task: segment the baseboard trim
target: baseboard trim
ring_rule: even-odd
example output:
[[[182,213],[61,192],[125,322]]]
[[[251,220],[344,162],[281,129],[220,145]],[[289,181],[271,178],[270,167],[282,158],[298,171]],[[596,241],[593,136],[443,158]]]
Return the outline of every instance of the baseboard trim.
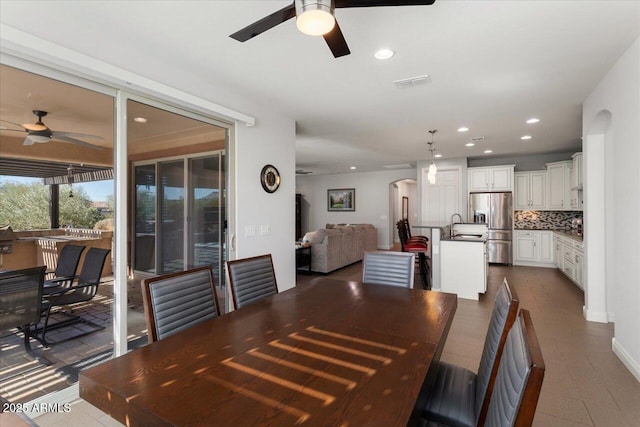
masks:
[[[34,419],[48,413],[48,411],[57,409],[57,412],[64,412],[63,406],[64,404],[73,402],[79,399],[79,387],[77,382],[69,387],[59,391],[53,392],[41,397],[34,399],[26,404],[26,408],[31,410],[26,411],[25,413],[29,418]],[[38,408],[48,408],[45,410],[38,410]]]
[[[632,374],[639,383],[640,381],[640,364],[633,359],[629,353],[614,337],[612,340],[612,350]]]
[[[550,263],[533,262],[525,261],[514,261],[513,264],[515,266],[524,266],[533,267],[552,268],[557,268],[556,264]]]
[[[599,312],[591,311],[586,308],[586,306],[583,306],[583,315],[586,320],[594,322],[604,323],[608,323],[608,316],[607,312]]]

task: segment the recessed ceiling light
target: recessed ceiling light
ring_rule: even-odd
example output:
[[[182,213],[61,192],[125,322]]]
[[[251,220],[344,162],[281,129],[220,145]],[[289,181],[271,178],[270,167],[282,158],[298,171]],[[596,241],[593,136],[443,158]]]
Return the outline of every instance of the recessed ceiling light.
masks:
[[[493,152],[492,150],[484,150],[485,155],[486,154],[489,154]]]
[[[389,59],[394,56],[394,51],[390,49],[386,48],[382,48],[375,52],[374,57],[379,60],[384,60]]]
[[[147,123],[147,119],[143,117],[136,117],[132,120],[134,120],[134,122],[141,123]]]
[[[356,166],[350,166],[350,168],[348,169],[352,170],[356,170],[357,169]]]
[[[442,154],[435,154],[434,157],[437,158],[441,158],[442,156]]]
[[[471,147],[475,146],[475,143],[469,142],[470,143],[466,143],[465,146],[467,147]]]
[[[534,124],[539,122],[541,120],[537,118],[531,118],[526,121],[527,124]]]
[[[532,139],[532,136],[530,135],[525,135],[520,138],[522,140],[528,140]]]
[[[465,132],[469,131],[469,128],[467,127],[461,127],[457,129],[459,133],[460,132]]]

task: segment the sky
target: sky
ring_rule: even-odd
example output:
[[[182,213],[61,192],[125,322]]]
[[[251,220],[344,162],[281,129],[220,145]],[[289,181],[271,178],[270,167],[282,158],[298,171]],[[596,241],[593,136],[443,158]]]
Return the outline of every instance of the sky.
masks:
[[[97,202],[102,202],[107,201],[107,195],[114,195],[113,184],[113,180],[106,180],[104,181],[97,181],[84,183],[74,184],[73,187],[82,187],[89,196],[92,201]],[[41,182],[41,179],[37,178],[20,177],[12,176],[6,176],[0,175],[0,182],[9,182],[24,183]]]

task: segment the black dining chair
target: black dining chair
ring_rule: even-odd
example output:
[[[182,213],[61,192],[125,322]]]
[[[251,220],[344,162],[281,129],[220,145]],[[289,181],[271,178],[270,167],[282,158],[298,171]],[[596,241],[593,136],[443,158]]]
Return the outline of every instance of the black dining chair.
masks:
[[[210,266],[206,266],[180,272],[168,274],[146,279],[141,282],[146,323],[149,343],[152,343],[207,320],[221,316],[215,288],[214,274]]]
[[[228,281],[230,285],[234,307],[238,309],[267,297],[278,293],[277,284],[273,266],[272,258],[270,254],[229,261],[226,262]]]
[[[63,282],[68,281],[76,276],[77,268],[82,254],[85,249],[85,246],[67,244],[61,249],[56,266],[55,270],[51,271],[47,271],[47,279],[44,286],[47,287],[59,286]]]
[[[459,366],[441,362],[438,367],[433,386],[423,390],[422,402],[426,401],[422,410],[423,417],[428,420],[448,426],[463,426],[470,427],[483,424],[486,416],[495,382],[500,360],[508,333],[516,318],[519,302],[517,297],[510,288],[505,277],[496,295],[479,367],[477,374]]]
[[[487,427],[531,426],[534,418],[545,373],[545,365],[541,350],[529,311],[523,309],[517,317],[506,338],[504,347],[487,411],[486,419],[478,421],[474,426]],[[429,419],[422,419],[420,425],[427,427],[458,426],[467,424],[440,422]],[[459,408],[464,412],[468,402],[459,401]]]
[[[370,284],[379,284],[413,288],[414,284],[415,254],[406,252],[375,251],[373,252],[365,252],[363,263],[363,271],[362,282]]]
[[[30,340],[30,329],[32,325],[38,323],[41,315],[43,285],[46,265],[32,268],[0,272],[0,330],[5,330],[17,328],[23,331],[25,350],[31,353]]]
[[[42,328],[36,328],[36,334],[41,333],[38,337],[39,341],[45,346],[49,346],[46,336],[47,331],[79,322],[92,326],[93,329],[66,339],[64,341],[91,333],[105,328],[77,315],[72,315],[65,312],[59,312],[66,315],[67,319],[50,325],[49,322],[51,311],[54,307],[61,307],[81,302],[90,301],[96,294],[100,283],[105,262],[110,250],[106,249],[91,247],[87,252],[80,273],[77,277],[70,280],[71,283],[47,289],[44,295],[43,306],[42,308],[45,319]]]

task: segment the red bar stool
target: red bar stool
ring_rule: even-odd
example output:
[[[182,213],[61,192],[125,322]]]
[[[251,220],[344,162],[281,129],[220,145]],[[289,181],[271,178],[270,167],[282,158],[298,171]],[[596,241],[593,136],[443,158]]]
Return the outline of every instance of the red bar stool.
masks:
[[[428,238],[424,236],[415,236],[411,239],[408,237],[407,224],[406,220],[399,220],[396,224],[401,245],[402,251],[414,253],[417,255],[416,260],[417,261],[424,289],[431,289],[430,278],[430,268],[428,262]]]

